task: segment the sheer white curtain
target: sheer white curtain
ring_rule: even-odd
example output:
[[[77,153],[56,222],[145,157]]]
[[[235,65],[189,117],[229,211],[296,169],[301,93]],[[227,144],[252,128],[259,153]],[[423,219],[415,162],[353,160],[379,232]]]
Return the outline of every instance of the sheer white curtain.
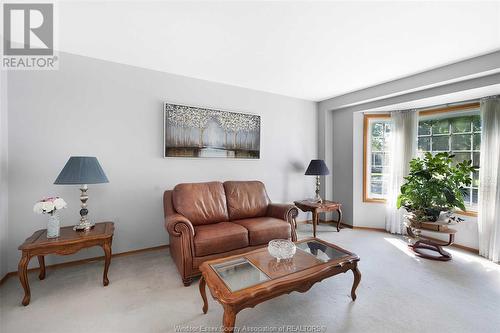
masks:
[[[482,124],[481,147],[479,186],[478,220],[479,236],[479,251],[481,255],[495,262],[500,262],[500,96],[486,98],[481,100],[481,118]]]
[[[400,234],[403,233],[404,209],[397,209],[396,204],[397,198],[400,192],[400,188],[403,183],[405,177],[409,171],[409,162],[416,155],[418,120],[418,113],[414,110],[408,110],[404,111],[396,111],[391,113],[392,126],[392,131],[390,141],[390,156],[391,160],[389,177],[388,182],[388,193],[386,207],[386,230],[392,233]]]

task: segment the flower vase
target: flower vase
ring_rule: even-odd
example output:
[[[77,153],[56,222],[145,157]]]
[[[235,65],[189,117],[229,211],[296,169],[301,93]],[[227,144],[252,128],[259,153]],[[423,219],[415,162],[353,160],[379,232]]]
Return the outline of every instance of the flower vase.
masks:
[[[47,238],[55,238],[59,237],[60,233],[60,221],[59,216],[57,212],[56,212],[49,214],[47,226]]]

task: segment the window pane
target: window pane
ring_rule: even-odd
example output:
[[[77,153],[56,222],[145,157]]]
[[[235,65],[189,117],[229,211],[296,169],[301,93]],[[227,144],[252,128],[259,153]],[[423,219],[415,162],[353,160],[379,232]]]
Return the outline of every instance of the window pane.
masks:
[[[373,123],[372,128],[372,137],[383,137],[384,126],[383,123],[379,122],[377,123]]]
[[[449,136],[439,136],[435,137],[432,137],[432,150],[435,151],[449,151]]]
[[[481,124],[480,117],[481,116],[477,115],[473,117],[473,127],[474,131],[481,131]]]
[[[481,134],[479,133],[475,133],[473,136],[473,150],[480,150],[481,138]]]
[[[466,188],[462,191],[465,193],[463,193],[464,195],[463,196],[465,205],[470,205],[470,188]]]
[[[480,168],[480,154],[479,152],[475,153],[477,152],[473,153],[473,166],[478,168],[479,166]]]
[[[377,194],[381,195],[382,193],[382,182],[371,182],[371,193],[373,194]]]
[[[386,122],[385,125],[385,130],[386,136],[390,135],[391,131],[391,127],[392,127],[390,122]]]
[[[452,132],[455,133],[460,133],[471,132],[471,120],[473,120],[469,117],[459,117],[457,118],[453,118],[451,122]]]
[[[383,160],[384,154],[382,153],[372,153],[372,166],[382,166],[383,164]]]
[[[382,137],[372,137],[371,143],[372,147],[372,151],[382,151],[384,148],[384,138]]]
[[[421,121],[419,122],[418,135],[430,135],[431,125],[432,122],[430,121]]]
[[[472,186],[475,187],[479,187],[479,171],[474,171],[473,173],[473,177]]]
[[[458,135],[452,135],[451,138],[451,149],[454,150],[471,150],[471,135],[467,134],[462,134]]]
[[[371,169],[371,173],[374,174],[381,174],[383,171],[383,167],[381,166],[374,166],[372,165]]]
[[[455,155],[454,160],[453,158],[455,164],[458,163],[468,160],[472,160],[471,153],[454,153],[456,152],[452,153]]]
[[[425,151],[430,151],[430,137],[419,137],[418,140],[418,150]]]
[[[478,189],[472,189],[472,205],[477,205],[478,201]]]
[[[433,122],[432,128],[433,134],[445,134],[449,133],[449,120],[447,119],[443,119],[441,120],[437,120]]]

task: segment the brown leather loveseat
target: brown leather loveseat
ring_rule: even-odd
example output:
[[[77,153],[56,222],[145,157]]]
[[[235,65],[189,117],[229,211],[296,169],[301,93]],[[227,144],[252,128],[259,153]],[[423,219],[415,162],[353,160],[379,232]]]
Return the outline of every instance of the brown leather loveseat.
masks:
[[[171,254],[178,268],[185,286],[191,285],[192,278],[200,274],[199,267],[204,261],[246,252],[266,245],[270,240],[279,238],[297,240],[293,221],[299,212],[294,205],[272,204],[269,199],[264,184],[258,181],[228,181],[223,183],[217,182],[177,184],[173,190],[164,191],[164,202],[165,226],[169,234]]]

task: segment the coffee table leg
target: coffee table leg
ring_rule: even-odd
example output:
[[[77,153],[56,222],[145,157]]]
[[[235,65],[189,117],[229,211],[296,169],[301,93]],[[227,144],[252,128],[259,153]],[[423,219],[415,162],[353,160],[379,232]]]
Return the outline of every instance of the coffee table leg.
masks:
[[[206,293],[206,282],[203,276],[203,274],[200,278],[199,285],[200,294],[201,294],[203,301],[203,307],[202,309],[204,314],[206,314],[208,309],[208,305]]]
[[[105,254],[105,263],[103,277],[103,285],[106,286],[110,283],[109,282],[108,276],[107,276],[111,260],[111,242],[106,241],[103,245],[103,249]]]
[[[230,307],[228,306],[224,306],[223,323],[224,332],[234,333],[234,328],[236,315],[235,311]]]
[[[26,306],[30,303],[30,288],[28,278],[27,270],[28,264],[30,260],[30,256],[27,254],[23,252],[22,257],[18,265],[18,273],[20,281],[25,293],[22,303],[25,307]]]
[[[46,274],[45,264],[44,257],[43,255],[39,256],[38,255],[38,259],[40,268],[39,279],[42,280],[45,278]]]
[[[354,279],[351,291],[351,296],[353,301],[355,301],[357,297],[355,293],[356,290],[360,282],[361,278],[361,274],[359,270],[356,265],[352,270],[354,277]]]

